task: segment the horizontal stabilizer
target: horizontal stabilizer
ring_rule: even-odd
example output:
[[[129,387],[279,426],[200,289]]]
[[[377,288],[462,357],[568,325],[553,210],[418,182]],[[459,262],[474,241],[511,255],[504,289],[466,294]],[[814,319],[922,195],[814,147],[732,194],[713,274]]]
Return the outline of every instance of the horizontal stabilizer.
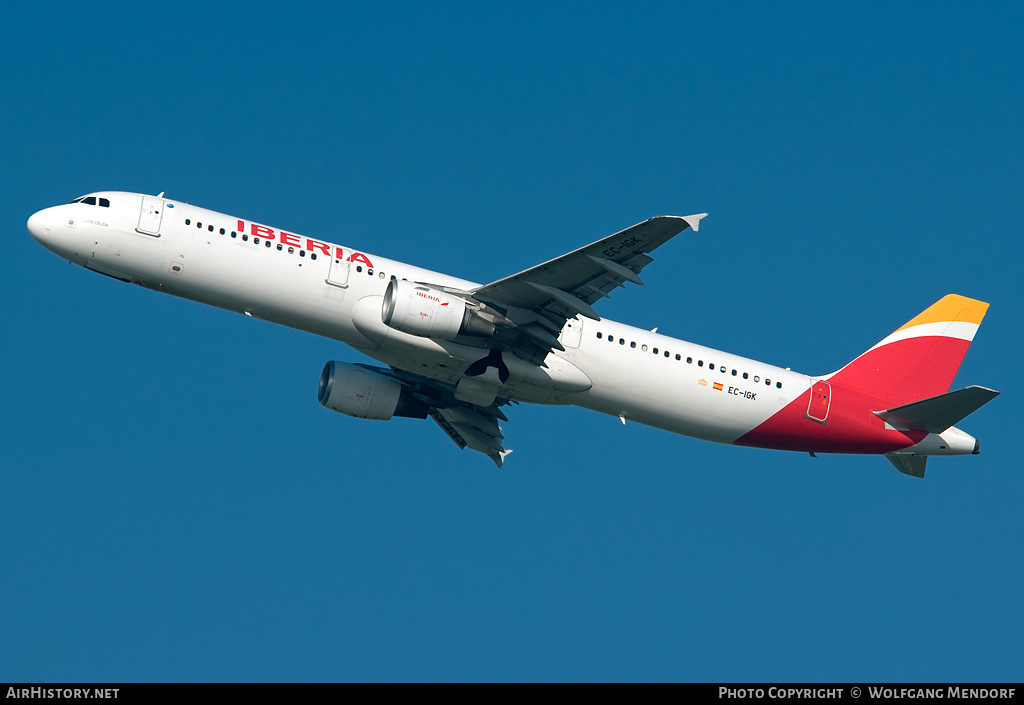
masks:
[[[924,478],[927,459],[927,456],[913,455],[887,454],[887,459],[901,472],[908,475],[920,478]]]
[[[966,388],[886,410],[872,412],[893,426],[905,429],[925,431],[931,433],[941,433],[976,410],[999,394],[999,392],[978,386],[971,386]]]

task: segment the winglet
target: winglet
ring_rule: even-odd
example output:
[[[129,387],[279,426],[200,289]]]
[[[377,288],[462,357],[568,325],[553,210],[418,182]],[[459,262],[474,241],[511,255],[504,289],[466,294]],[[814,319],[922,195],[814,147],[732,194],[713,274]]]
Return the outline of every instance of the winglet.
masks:
[[[489,454],[489,457],[495,462],[498,469],[501,469],[503,466],[505,458],[513,452],[513,449],[508,449]]]
[[[708,216],[708,213],[703,213],[686,216],[681,217],[692,229],[695,232],[699,231],[699,224],[702,219]]]

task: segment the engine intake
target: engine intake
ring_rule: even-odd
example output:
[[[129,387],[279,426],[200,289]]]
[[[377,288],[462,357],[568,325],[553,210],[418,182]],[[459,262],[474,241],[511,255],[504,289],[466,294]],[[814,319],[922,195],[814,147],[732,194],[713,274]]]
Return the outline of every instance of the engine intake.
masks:
[[[428,286],[404,280],[391,279],[384,296],[381,315],[383,324],[400,331],[422,337],[451,340],[460,335],[491,337],[495,331],[494,324],[476,315],[461,297],[450,295]]]
[[[319,382],[318,401],[326,408],[355,417],[377,420],[389,420],[394,416],[416,418],[426,418],[429,408],[410,394],[403,384],[375,369],[336,361],[326,362]]]

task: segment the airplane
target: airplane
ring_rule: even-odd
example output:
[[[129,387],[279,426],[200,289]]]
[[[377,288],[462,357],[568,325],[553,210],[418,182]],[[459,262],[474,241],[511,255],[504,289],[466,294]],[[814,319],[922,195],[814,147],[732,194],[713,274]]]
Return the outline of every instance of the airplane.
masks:
[[[977,385],[948,391],[989,304],[957,294],[948,294],[842,368],[827,375],[808,375],[602,318],[593,305],[627,283],[643,285],[640,274],[653,260],[650,253],[687,229],[697,232],[706,213],[652,218],[547,262],[485,285],[455,277],[157,195],[103,191],[35,212],[26,223],[33,238],[60,257],[115,279],[338,340],[386,366],[328,360],[319,378],[318,401],[329,410],[364,419],[431,418],[458,446],[485,454],[501,469],[508,454],[500,422],[508,422],[504,408],[521,402],[578,406],[672,432],[725,444],[816,453],[881,454],[906,475],[923,477],[929,456],[979,454],[980,442],[954,425],[1000,393]]]

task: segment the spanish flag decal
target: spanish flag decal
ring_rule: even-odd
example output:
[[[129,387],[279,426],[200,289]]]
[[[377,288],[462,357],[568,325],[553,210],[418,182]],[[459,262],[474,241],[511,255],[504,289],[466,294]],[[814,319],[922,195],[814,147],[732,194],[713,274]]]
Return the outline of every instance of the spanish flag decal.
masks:
[[[722,383],[715,382],[714,384],[713,382],[713,388],[720,391],[724,389]]]

